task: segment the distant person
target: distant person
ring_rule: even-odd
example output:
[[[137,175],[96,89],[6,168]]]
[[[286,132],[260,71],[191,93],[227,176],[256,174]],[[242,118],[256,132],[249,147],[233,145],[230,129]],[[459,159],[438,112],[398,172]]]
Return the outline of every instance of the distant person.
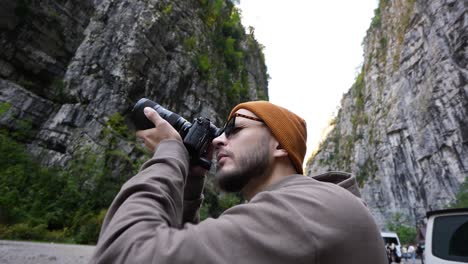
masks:
[[[424,243],[421,243],[421,242],[417,244],[416,251],[416,256],[417,258],[421,259],[422,264],[424,264],[424,247],[425,247]]]
[[[416,255],[415,248],[414,246],[410,244],[408,247],[408,253],[410,260],[411,258],[411,263],[415,263],[415,259]]]
[[[406,245],[403,245],[401,248],[401,255],[404,263],[406,263],[409,258],[408,255],[408,253]]]
[[[138,174],[126,182],[114,200],[104,220],[98,243],[91,263],[203,263],[242,263],[269,264],[302,263],[341,264],[345,263],[368,264],[385,264],[386,258],[380,233],[370,213],[359,196],[355,178],[345,173],[319,175],[316,179],[303,176],[302,164],[306,151],[306,125],[303,119],[288,110],[265,101],[240,103],[231,112],[222,134],[212,141],[217,161],[215,178],[220,188],[230,192],[241,192],[248,202],[228,209],[217,219],[209,218],[198,223],[197,213],[203,198],[202,191],[205,178],[202,168],[190,166],[188,153],[178,132],[151,108],[145,108],[145,115],[155,124],[155,128],[136,132],[155,155],[143,165]]]
[[[393,261],[392,250],[391,252],[390,244],[387,243],[385,246],[387,256],[388,264],[391,264]]]
[[[391,262],[400,263],[401,261],[400,255],[399,257],[398,255],[398,251],[396,250],[398,250],[395,244],[396,243],[391,243],[389,247],[390,248]]]

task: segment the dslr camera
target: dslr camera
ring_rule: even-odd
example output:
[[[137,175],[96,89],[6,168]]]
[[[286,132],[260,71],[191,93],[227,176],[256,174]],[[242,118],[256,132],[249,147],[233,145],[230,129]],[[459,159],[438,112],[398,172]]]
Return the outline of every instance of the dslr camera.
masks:
[[[147,119],[143,111],[144,107],[150,107],[157,111],[157,113],[177,130],[183,140],[183,142],[189,153],[192,166],[193,165],[198,165],[206,169],[209,169],[212,161],[204,157],[213,139],[221,134],[222,130],[215,126],[208,118],[200,117],[197,118],[191,123],[179,115],[164,108],[155,102],[145,98],[141,98],[134,106],[132,112],[132,120],[137,130],[142,130],[156,127],[151,121]]]

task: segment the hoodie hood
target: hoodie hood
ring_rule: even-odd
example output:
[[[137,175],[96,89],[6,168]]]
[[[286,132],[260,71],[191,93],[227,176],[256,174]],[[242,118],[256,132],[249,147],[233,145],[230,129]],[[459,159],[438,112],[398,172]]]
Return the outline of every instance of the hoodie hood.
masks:
[[[360,198],[362,198],[361,197],[356,178],[353,174],[345,172],[337,171],[330,171],[325,173],[312,176],[310,177],[312,178],[319,181],[323,182],[327,182],[335,184],[349,191],[356,196]]]

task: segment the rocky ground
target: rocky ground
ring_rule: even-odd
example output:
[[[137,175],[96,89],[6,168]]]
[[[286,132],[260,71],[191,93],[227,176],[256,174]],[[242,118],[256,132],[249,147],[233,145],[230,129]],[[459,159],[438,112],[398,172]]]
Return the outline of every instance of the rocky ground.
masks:
[[[0,240],[0,264],[87,264],[94,249],[94,246],[74,245],[47,243],[28,242],[10,241]],[[417,259],[414,263],[410,260],[401,262],[400,264],[422,264],[421,260]]]
[[[73,245],[46,243],[25,242],[9,241],[0,240],[0,264],[80,264],[88,263],[94,248],[93,246]]]

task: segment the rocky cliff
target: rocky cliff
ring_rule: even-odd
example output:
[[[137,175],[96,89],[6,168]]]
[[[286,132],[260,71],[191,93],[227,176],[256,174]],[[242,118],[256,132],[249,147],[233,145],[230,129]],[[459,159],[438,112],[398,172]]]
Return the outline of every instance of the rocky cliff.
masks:
[[[331,124],[333,128],[306,166],[307,173],[311,175],[329,170],[343,170],[352,172],[358,177],[363,197],[381,226],[397,212],[408,217],[413,221],[421,219],[426,211],[445,207],[452,202],[461,185],[468,178],[468,69],[468,22],[467,1],[449,0],[381,0],[364,42],[364,65],[354,84],[342,99],[339,112]]]
[[[57,1],[4,0],[0,12],[0,102],[1,106],[0,127],[10,131],[28,130],[27,135],[20,138],[37,160],[44,165],[66,166],[75,153],[85,146],[96,153],[109,153],[109,149],[119,151],[119,155],[114,155],[112,166],[115,172],[125,171],[128,158],[135,159],[143,155],[135,141],[129,116],[133,105],[140,97],[146,97],[181,115],[190,121],[199,116],[208,117],[220,127],[232,106],[243,100],[268,98],[266,69],[261,48],[252,34],[246,33],[240,22],[239,13],[229,0],[213,0],[177,1],[157,0],[141,1],[111,0]]]

